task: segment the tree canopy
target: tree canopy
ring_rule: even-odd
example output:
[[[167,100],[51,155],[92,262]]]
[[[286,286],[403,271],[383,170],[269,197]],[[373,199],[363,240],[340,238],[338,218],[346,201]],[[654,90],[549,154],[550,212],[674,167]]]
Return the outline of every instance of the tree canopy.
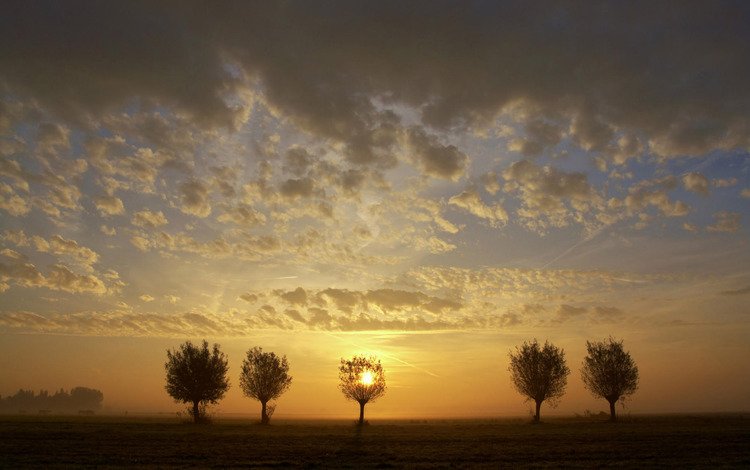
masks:
[[[342,358],[339,369],[339,387],[346,398],[358,402],[360,406],[360,410],[359,425],[364,424],[364,408],[367,403],[375,400],[383,396],[386,391],[386,383],[383,368],[380,360],[373,357],[356,356],[348,360]]]
[[[165,364],[167,376],[166,390],[176,401],[186,403],[193,403],[190,412],[196,423],[202,419],[204,414],[201,409],[209,403],[217,403],[225,394],[230,387],[227,375],[228,369],[228,361],[226,355],[220,351],[219,344],[214,344],[212,349],[209,349],[208,342],[204,340],[201,347],[195,346],[189,341],[185,342],[177,349],[167,351],[168,360]]]
[[[538,422],[540,418],[540,410],[542,402],[548,401],[552,406],[556,406],[557,400],[564,395],[568,376],[570,371],[566,364],[564,351],[546,341],[542,348],[536,339],[530,342],[525,342],[514,351],[509,351],[510,363],[509,368],[513,385],[520,394],[535,402],[536,406],[534,421]]]
[[[612,337],[600,342],[587,342],[587,355],[584,359],[581,371],[582,379],[586,388],[595,396],[606,399],[610,405],[610,420],[616,420],[615,403],[619,400],[623,400],[637,391],[639,378],[638,369],[634,361],[628,352],[624,350],[623,341],[615,341]]]
[[[66,413],[77,412],[93,412],[102,408],[103,394],[100,390],[79,386],[71,389],[69,393],[62,389],[52,394],[46,390],[42,390],[37,394],[30,390],[19,390],[16,394],[0,399],[0,412],[22,412],[37,411],[41,413],[52,412],[62,412]]]
[[[267,403],[281,396],[291,386],[292,378],[289,374],[289,367],[286,356],[280,357],[272,352],[263,352],[261,347],[254,347],[247,351],[246,357],[243,361],[242,370],[240,377],[240,385],[245,395],[260,401],[262,406],[261,415],[261,423],[269,424],[272,412],[268,410]]]

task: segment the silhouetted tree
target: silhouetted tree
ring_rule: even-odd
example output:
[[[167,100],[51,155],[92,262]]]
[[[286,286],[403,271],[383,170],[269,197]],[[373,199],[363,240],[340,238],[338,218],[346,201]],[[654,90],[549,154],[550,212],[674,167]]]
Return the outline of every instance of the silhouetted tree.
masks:
[[[585,387],[595,396],[606,399],[610,406],[610,420],[616,421],[615,405],[617,401],[623,399],[637,391],[639,378],[638,369],[629,353],[623,349],[623,341],[615,341],[611,337],[601,342],[587,342],[587,355],[584,360],[581,374]]]
[[[94,411],[100,409],[103,401],[103,395],[101,391],[85,387],[74,387],[70,393],[70,401],[73,408],[79,411]]]
[[[167,376],[166,390],[177,402],[192,403],[191,415],[197,424],[202,418],[201,406],[205,407],[209,403],[217,403],[224,395],[229,388],[229,382],[227,377],[228,367],[228,361],[225,354],[220,351],[218,344],[214,344],[213,349],[209,350],[208,342],[204,340],[201,347],[195,346],[189,341],[182,344],[178,350],[167,351],[168,359],[165,365]]]
[[[340,382],[339,387],[346,398],[358,402],[360,406],[359,425],[364,425],[364,408],[367,403],[375,400],[385,394],[386,390],[386,386],[383,368],[379,360],[374,357],[355,356],[350,360],[341,359],[341,363],[339,369],[339,374]]]
[[[30,412],[34,411],[45,412],[57,411],[58,412],[95,411],[101,408],[103,399],[102,391],[84,387],[74,387],[70,394],[62,389],[51,396],[47,390],[40,390],[38,395],[30,390],[20,390],[14,395],[0,399],[0,412]]]
[[[511,379],[516,390],[528,399],[534,401],[536,406],[534,421],[539,423],[540,417],[540,408],[543,401],[549,401],[552,406],[556,406],[556,401],[564,395],[568,375],[570,371],[566,364],[563,350],[546,341],[542,348],[535,338],[532,342],[525,342],[513,352],[509,352],[510,360],[509,370],[511,374]]]
[[[292,377],[288,374],[289,368],[286,356],[280,357],[272,352],[264,353],[260,347],[255,347],[247,351],[247,355],[243,362],[240,378],[240,385],[245,395],[261,401],[261,422],[269,425],[271,412],[267,407],[268,402],[281,396],[291,385]]]

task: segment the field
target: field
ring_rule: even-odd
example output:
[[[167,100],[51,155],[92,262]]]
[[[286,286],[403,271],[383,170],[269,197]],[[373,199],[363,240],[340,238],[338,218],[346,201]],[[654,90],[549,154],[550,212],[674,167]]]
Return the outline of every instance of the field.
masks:
[[[218,419],[211,425],[192,425],[173,418],[126,418],[108,417],[0,416],[0,466],[7,468],[27,467],[118,466],[146,465],[151,466],[241,467],[256,466],[387,467],[398,466],[421,467],[462,466],[467,467],[571,466],[684,467],[750,467],[750,414],[726,415],[656,416],[629,417],[615,424],[596,418],[549,418],[538,426],[521,419],[428,421],[382,421],[359,428],[348,422],[278,421],[270,426],[258,425],[249,420]]]

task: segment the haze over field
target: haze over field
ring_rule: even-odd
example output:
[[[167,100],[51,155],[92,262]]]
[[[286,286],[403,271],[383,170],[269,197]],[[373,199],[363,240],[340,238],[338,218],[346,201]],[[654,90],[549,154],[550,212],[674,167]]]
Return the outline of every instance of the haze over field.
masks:
[[[564,348],[572,373],[560,407],[545,414],[607,410],[584,389],[579,374],[587,340],[621,337],[640,369],[640,390],[627,402],[630,413],[747,410],[750,321],[750,5],[743,2],[375,2],[78,2],[10,1],[0,9],[0,394],[83,385],[101,390],[108,410],[183,411],[164,391],[166,350],[188,340],[218,342],[229,357],[232,388],[217,410],[256,413],[258,404],[243,397],[238,385],[242,357],[253,345],[288,356],[293,385],[279,400],[276,417],[355,417],[356,409],[337,389],[338,359],[364,353],[381,357],[389,389],[385,397],[368,407],[368,418],[524,415],[530,407],[510,386],[507,351],[533,336]]]

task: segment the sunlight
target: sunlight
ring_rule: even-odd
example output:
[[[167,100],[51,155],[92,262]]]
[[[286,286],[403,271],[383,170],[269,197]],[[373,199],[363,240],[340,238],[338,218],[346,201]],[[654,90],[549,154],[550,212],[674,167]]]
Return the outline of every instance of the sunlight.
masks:
[[[373,384],[374,380],[374,376],[372,372],[368,370],[367,370],[363,372],[361,376],[360,381],[363,385],[369,386]]]

